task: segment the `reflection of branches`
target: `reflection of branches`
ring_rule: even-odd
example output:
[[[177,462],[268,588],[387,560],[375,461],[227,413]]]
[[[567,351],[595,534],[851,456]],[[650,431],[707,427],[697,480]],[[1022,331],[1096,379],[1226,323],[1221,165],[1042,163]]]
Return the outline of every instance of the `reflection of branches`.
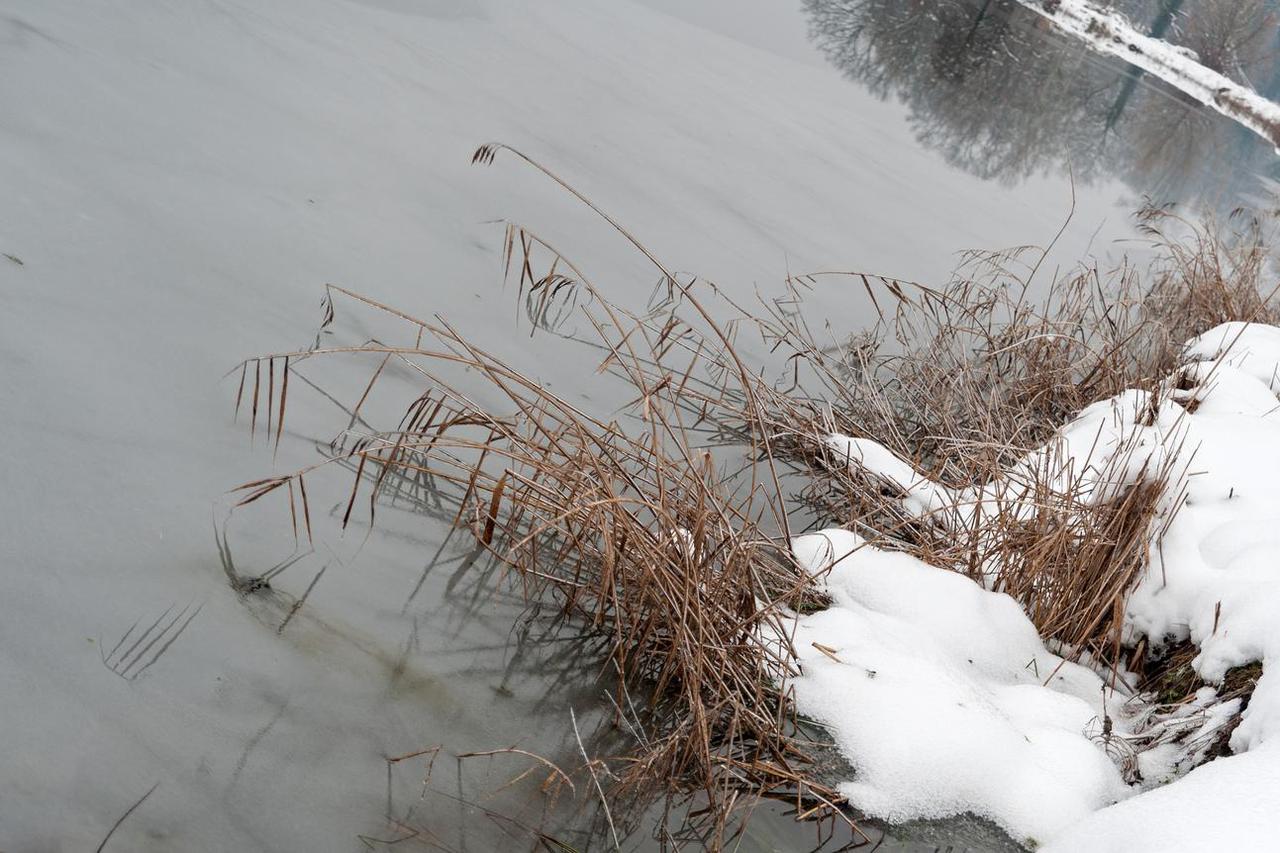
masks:
[[[96,853],[101,853],[105,850],[110,839],[119,828],[151,795],[158,788],[160,783],[156,782],[117,819],[96,849]]]
[[[135,680],[159,660],[191,623],[201,611],[203,604],[193,608],[189,603],[175,615],[169,617],[176,605],[172,605],[143,630],[135,634],[142,620],[135,621],[109,652],[102,654],[102,662],[113,672],[127,681]],[[126,646],[131,639],[132,643]]]
[[[1176,195],[1208,195],[1226,205],[1234,193],[1227,184],[1271,163],[1270,149],[1161,82],[1146,79],[1134,68],[1083,49],[1077,41],[1057,34],[1019,0],[936,0],[926,3],[891,0],[805,0],[814,40],[835,66],[882,97],[895,96],[909,105],[911,126],[923,143],[942,152],[952,164],[982,177],[1016,181],[1043,170],[1069,165],[1082,181],[1113,173],[1151,193],[1154,187]],[[1128,15],[1154,38],[1169,37],[1199,55],[1203,63],[1243,82],[1280,80],[1276,12],[1270,0],[1206,0],[1187,10],[1179,0],[1116,0],[1106,5]]]
[[[1236,79],[1244,72],[1239,49],[1253,37],[1263,7],[1255,2],[1233,2],[1220,8],[1213,2],[1194,19],[1207,23],[1216,36],[1208,40],[1209,55],[1191,53],[1164,40],[1140,32],[1124,16],[1086,0],[1019,0],[1025,7],[1035,12],[1092,50],[1139,67],[1207,107],[1248,128],[1273,146],[1280,147],[1280,106],[1259,95],[1251,86]],[[1248,28],[1238,25],[1243,18],[1249,21]]]

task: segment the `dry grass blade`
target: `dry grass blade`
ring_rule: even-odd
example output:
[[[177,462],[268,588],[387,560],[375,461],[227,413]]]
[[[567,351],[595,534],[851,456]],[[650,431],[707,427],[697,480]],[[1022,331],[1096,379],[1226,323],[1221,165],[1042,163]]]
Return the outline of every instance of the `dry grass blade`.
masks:
[[[288,381],[290,369],[290,359],[287,355],[283,361],[281,387],[278,404],[278,412],[276,428],[276,441],[273,450],[278,453],[280,440],[283,433],[286,403],[288,391]]]
[[[480,542],[487,547],[492,544],[494,532],[498,519],[498,513],[502,495],[507,483],[507,476],[505,472],[499,479],[493,490],[485,520],[484,529],[480,537]]]
[[[462,753],[458,754],[459,759],[482,757],[493,757],[501,755],[519,755],[533,760],[547,767],[555,777],[562,781],[572,791],[576,793],[576,786],[573,782],[571,776],[554,763],[545,757],[532,752],[514,747],[509,748]]]

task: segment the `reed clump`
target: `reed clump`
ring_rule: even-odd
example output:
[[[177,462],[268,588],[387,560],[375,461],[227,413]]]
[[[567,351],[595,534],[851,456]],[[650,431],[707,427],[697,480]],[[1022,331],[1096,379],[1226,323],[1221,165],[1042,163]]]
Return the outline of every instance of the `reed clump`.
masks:
[[[787,514],[776,454],[768,437],[750,433],[746,412],[762,408],[762,382],[740,360],[728,335],[685,283],[661,266],[659,306],[640,316],[611,303],[573,265],[530,231],[508,227],[505,264],[532,323],[548,330],[570,305],[588,316],[603,357],[599,370],[613,372],[633,390],[633,402],[606,420],[586,412],[531,375],[470,342],[445,322],[420,319],[344,288],[327,287],[322,329],[348,310],[371,312],[403,323],[405,345],[372,340],[356,346],[322,346],[254,358],[241,365],[237,409],[278,443],[287,410],[288,375],[304,362],[327,357],[374,357],[379,367],[351,411],[350,424],[364,420],[362,406],[393,363],[414,372],[425,389],[406,406],[395,429],[345,429],[317,465],[241,486],[241,505],[283,493],[298,537],[312,535],[307,481],[318,468],[337,464],[354,470],[351,492],[340,502],[344,528],[366,507],[370,518],[383,500],[454,506],[454,521],[508,567],[530,603],[556,605],[557,619],[596,631],[606,643],[597,664],[610,676],[617,725],[632,734],[634,749],[623,755],[588,760],[583,769],[604,796],[607,833],[617,837],[617,803],[646,803],[653,794],[696,795],[701,807],[692,817],[700,843],[723,846],[738,808],[761,797],[786,798],[811,818],[832,817],[858,832],[835,790],[808,770],[817,747],[796,719],[786,685],[797,669],[788,631],[794,614],[823,606],[824,596],[790,556]],[[707,435],[714,421],[744,438],[732,466]],[[487,163],[502,149],[487,145],[475,156]],[[475,403],[475,383],[482,385],[490,406]]]
[[[934,565],[949,567],[1017,598],[1045,638],[1060,641],[1069,655],[1087,651],[1101,660],[1120,662],[1125,597],[1147,565],[1148,546],[1175,514],[1179,496],[1163,494],[1172,471],[1146,471],[1141,482],[1104,501],[1085,500],[1084,471],[1067,472],[1053,463],[1052,442],[1059,429],[1089,405],[1135,388],[1148,392],[1153,405],[1168,397],[1183,342],[1231,318],[1273,323],[1280,317],[1263,220],[1237,211],[1226,224],[1189,222],[1166,208],[1147,207],[1139,212],[1139,224],[1150,239],[1144,266],[1128,259],[1109,271],[1092,264],[1046,282],[1037,280],[1046,253],[1038,249],[968,253],[949,285],[937,290],[902,281],[878,280],[890,299],[876,326],[838,343],[819,347],[801,324],[780,313],[758,321],[772,340],[782,341],[809,374],[806,392],[775,395],[769,423],[758,426],[791,438],[779,444],[808,470],[801,498],[816,519],[854,527],[879,546],[906,550]],[[835,433],[875,440],[931,481],[957,488],[987,486],[982,514],[961,505],[940,507],[925,516],[905,505],[901,488],[859,468],[810,437]],[[807,275],[792,285],[814,287],[819,277]],[[1047,446],[1043,459],[1029,466],[1031,454]],[[870,288],[876,281],[855,273],[856,282]]]
[[[620,832],[609,805],[696,792],[701,802],[699,843],[718,848],[731,836],[735,812],[761,797],[788,798],[802,816],[840,819],[857,834],[841,798],[813,764],[820,748],[797,720],[788,685],[798,666],[788,633],[796,615],[824,605],[820,585],[796,564],[788,550],[792,528],[839,524],[1010,593],[1022,603],[1044,637],[1110,662],[1119,661],[1124,599],[1143,569],[1161,498],[1160,472],[1104,503],[1086,503],[1043,480],[1022,481],[990,523],[968,525],[910,512],[893,486],[850,466],[829,449],[832,433],[874,438],[931,479],[958,486],[994,482],[1086,405],[1135,386],[1158,393],[1183,340],[1225,318],[1274,320],[1276,308],[1258,290],[1266,259],[1261,228],[1249,225],[1232,234],[1179,222],[1168,210],[1143,212],[1156,256],[1147,269],[1086,267],[1042,286],[1035,250],[970,254],[952,282],[939,289],[863,274],[819,273],[787,279],[784,298],[741,307],[710,283],[676,276],[607,214],[542,166],[505,146],[489,145],[475,153],[482,165],[504,152],[539,170],[607,219],[660,274],[654,300],[642,314],[618,307],[566,258],[525,227],[508,225],[504,260],[531,322],[550,331],[567,315],[586,316],[601,363],[632,390],[632,403],[609,417],[594,416],[438,319],[423,320],[336,285],[326,288],[324,326],[345,310],[371,312],[403,323],[406,343],[311,348],[250,359],[241,368],[237,408],[280,441],[291,375],[301,362],[328,357],[372,357],[379,365],[343,433],[316,466],[243,485],[241,504],[286,494],[296,534],[311,536],[306,477],[318,467],[340,463],[356,473],[340,514],[346,526],[359,503],[370,513],[391,494],[439,504],[442,494],[479,545],[507,565],[529,601],[605,639],[600,664],[611,675],[617,725],[631,734],[632,749],[584,765],[602,799],[609,834]],[[797,309],[809,292],[836,278],[864,289],[877,314],[872,328],[851,338],[820,342]],[[390,363],[405,368],[423,385],[392,429],[354,429],[366,398]],[[738,341],[753,332],[768,351],[775,375],[744,361]]]

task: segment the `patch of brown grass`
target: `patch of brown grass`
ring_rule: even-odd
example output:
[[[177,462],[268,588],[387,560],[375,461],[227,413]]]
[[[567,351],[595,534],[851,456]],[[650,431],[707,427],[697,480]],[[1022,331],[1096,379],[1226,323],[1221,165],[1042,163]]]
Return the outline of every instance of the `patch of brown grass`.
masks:
[[[789,283],[794,291],[818,286],[821,277],[835,275],[889,295],[877,328],[823,347],[794,316],[781,311],[754,317],[766,338],[785,348],[799,366],[793,387],[771,399],[770,420],[756,427],[783,437],[778,447],[806,465],[810,481],[800,494],[817,521],[854,527],[881,546],[906,550],[935,565],[950,567],[1018,598],[1044,637],[1066,643],[1067,653],[1089,651],[1112,663],[1120,661],[1124,600],[1147,564],[1147,545],[1172,518],[1179,496],[1161,494],[1169,471],[1148,471],[1142,484],[1094,506],[1051,482],[1060,472],[1049,466],[1008,490],[1003,504],[976,523],[965,523],[940,512],[926,518],[905,507],[900,487],[851,467],[812,439],[832,432],[876,440],[930,479],[955,487],[1001,483],[1008,471],[1090,404],[1133,388],[1148,390],[1153,402],[1169,392],[1167,378],[1179,363],[1182,342],[1230,318],[1274,323],[1279,316],[1263,221],[1237,212],[1225,226],[1210,222],[1196,225],[1166,209],[1146,208],[1139,215],[1151,258],[1142,269],[1127,260],[1109,272],[1092,265],[1047,282],[1037,280],[1046,252],[1032,248],[969,254],[948,287],[937,290],[905,282],[837,272],[798,277]]]
[[[378,369],[352,410],[352,424],[390,363],[418,375],[425,389],[407,405],[396,429],[346,434],[319,465],[241,486],[241,505],[284,493],[297,535],[310,536],[311,516],[305,481],[316,467],[338,463],[356,470],[341,511],[343,526],[389,496],[425,504],[447,495],[457,510],[455,521],[509,567],[530,603],[556,604],[560,618],[609,639],[602,659],[591,661],[612,676],[617,724],[633,734],[634,748],[623,755],[587,759],[582,769],[604,801],[605,843],[617,843],[619,830],[610,809],[625,801],[643,805],[652,794],[697,795],[706,805],[694,816],[701,842],[719,849],[733,830],[732,815],[762,797],[789,799],[805,817],[837,820],[858,837],[857,825],[841,811],[842,798],[809,769],[816,746],[798,727],[787,684],[797,660],[788,637],[793,614],[822,605],[822,596],[790,556],[788,522],[774,451],[767,436],[748,436],[745,471],[707,445],[701,428],[711,421],[746,420],[744,411],[764,411],[763,383],[740,361],[731,339],[688,287],[656,261],[667,296],[660,310],[640,317],[613,305],[569,262],[528,230],[512,226],[507,233],[506,262],[531,321],[551,325],[568,302],[589,318],[604,356],[599,368],[613,372],[633,388],[634,402],[608,421],[589,414],[536,378],[472,343],[443,321],[422,320],[340,287],[327,288],[324,326],[348,308],[393,317],[405,324],[406,345],[380,342],[265,355],[242,365],[237,408],[278,438],[284,419],[289,370],[312,358],[373,356]],[[475,158],[486,164],[502,149],[486,145]],[[477,385],[494,405],[475,403]],[[466,387],[449,377],[464,370]]]
[[[1029,249],[969,255],[953,282],[941,289],[861,274],[821,273],[790,278],[785,298],[743,308],[709,283],[680,279],[590,200],[519,151],[482,146],[474,158],[485,165],[505,150],[574,194],[627,237],[661,274],[657,307],[638,315],[615,306],[566,258],[524,227],[508,227],[505,255],[530,321],[545,329],[571,313],[588,318],[605,369],[630,385],[634,401],[613,418],[593,417],[518,367],[478,347],[442,320],[424,321],[345,289],[328,287],[324,323],[351,307],[402,321],[407,343],[320,347],[251,359],[242,366],[237,406],[280,441],[290,374],[302,361],[333,356],[373,357],[380,365],[352,410],[348,430],[325,461],[355,468],[342,519],[345,527],[359,501],[373,511],[389,493],[435,503],[445,493],[478,543],[505,563],[531,603],[556,605],[561,618],[609,638],[602,666],[616,678],[617,723],[634,737],[630,752],[585,762],[615,844],[619,833],[609,804],[695,791],[703,798],[701,843],[718,849],[732,833],[732,815],[761,797],[788,797],[804,817],[837,816],[856,834],[838,796],[811,766],[818,746],[800,732],[788,685],[797,663],[787,635],[792,616],[823,604],[814,584],[789,556],[790,526],[804,509],[811,525],[837,523],[1008,592],[1020,601],[1044,636],[1117,662],[1124,600],[1143,568],[1161,494],[1159,475],[1099,506],[1033,483],[1016,497],[1035,511],[997,513],[994,524],[959,526],[909,512],[895,489],[833,457],[824,441],[832,432],[874,438],[932,478],[955,485],[990,483],[1088,404],[1134,386],[1158,393],[1182,340],[1226,318],[1274,319],[1274,305],[1258,294],[1265,262],[1260,228],[1229,235],[1205,227],[1175,240],[1157,229],[1176,222],[1167,210],[1143,214],[1157,255],[1146,275],[1128,264],[1107,273],[1091,266],[1042,286],[1042,257]],[[881,318],[875,328],[855,337],[821,344],[795,306],[833,276],[865,289]],[[409,370],[424,386],[394,429],[352,431],[371,390],[390,363]],[[244,485],[242,504],[286,493],[296,535],[310,537],[311,517],[305,479],[314,467]],[[745,330],[754,331],[784,369],[780,383],[743,362],[734,341]],[[497,404],[475,403],[475,387]],[[798,496],[786,491],[799,473]],[[465,386],[449,376],[465,369]]]

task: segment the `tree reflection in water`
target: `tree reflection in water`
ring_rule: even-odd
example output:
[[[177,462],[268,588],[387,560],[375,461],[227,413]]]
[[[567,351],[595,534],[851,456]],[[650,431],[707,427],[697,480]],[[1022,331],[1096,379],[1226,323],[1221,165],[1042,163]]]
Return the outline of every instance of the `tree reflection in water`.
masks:
[[[1231,208],[1263,188],[1259,177],[1280,180],[1280,157],[1249,131],[1199,105],[1167,85],[1125,64],[1105,59],[1058,32],[1016,0],[804,0],[814,41],[832,63],[882,98],[895,97],[908,106],[912,128],[923,143],[943,153],[950,163],[973,174],[1012,183],[1040,173],[1070,168],[1078,180],[1115,177],[1157,200],[1197,201],[1210,208]],[[1280,0],[1111,0],[1110,4],[1147,33],[1194,51],[1202,64],[1280,101]]]

